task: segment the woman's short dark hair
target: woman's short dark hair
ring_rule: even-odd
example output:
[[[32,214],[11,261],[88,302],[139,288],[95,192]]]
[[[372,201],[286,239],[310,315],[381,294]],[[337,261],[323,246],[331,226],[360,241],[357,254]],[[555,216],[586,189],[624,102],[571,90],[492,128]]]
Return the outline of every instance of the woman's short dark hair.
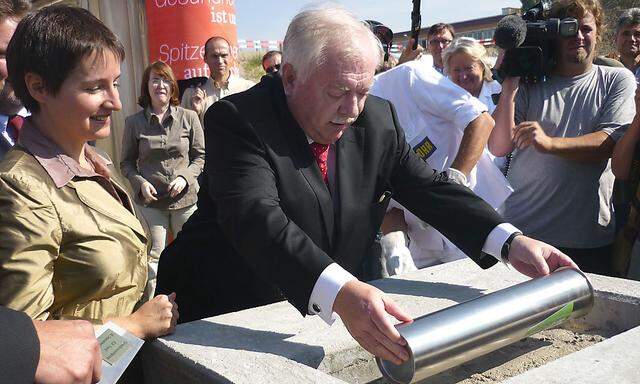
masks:
[[[27,15],[18,25],[7,49],[7,66],[10,82],[17,96],[28,110],[34,113],[39,111],[39,104],[30,94],[25,82],[25,74],[32,73],[39,75],[43,80],[45,89],[54,95],[58,93],[63,83],[74,69],[86,58],[94,54],[101,55],[108,51],[112,53],[122,62],[125,57],[124,47],[110,29],[88,11],[84,9],[62,5],[53,5]]]
[[[155,61],[146,68],[143,74],[142,80],[140,97],[138,99],[138,104],[143,108],[148,108],[151,104],[151,98],[149,92],[148,84],[152,71],[156,72],[161,77],[169,81],[171,86],[170,104],[175,106],[180,104],[178,97],[179,91],[177,82],[171,67],[162,61]]]

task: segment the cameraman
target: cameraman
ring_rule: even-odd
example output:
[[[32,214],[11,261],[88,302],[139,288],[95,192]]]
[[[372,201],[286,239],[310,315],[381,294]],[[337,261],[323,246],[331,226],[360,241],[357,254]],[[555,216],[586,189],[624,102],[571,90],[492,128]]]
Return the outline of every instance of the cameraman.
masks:
[[[611,194],[614,180],[609,161],[615,143],[632,120],[635,112],[633,101],[635,83],[633,75],[625,69],[593,65],[592,61],[596,54],[596,43],[602,34],[604,14],[599,0],[558,0],[552,7],[550,17],[563,19],[570,17],[578,19],[579,27],[577,36],[555,40],[556,65],[547,82],[519,85],[519,78],[507,78],[503,84],[503,92],[494,116],[497,122],[489,140],[489,148],[494,155],[503,156],[513,151],[508,179],[515,190],[505,202],[505,217],[526,234],[555,246],[568,255],[586,272],[612,275],[611,252],[614,236],[614,221],[611,212]]]

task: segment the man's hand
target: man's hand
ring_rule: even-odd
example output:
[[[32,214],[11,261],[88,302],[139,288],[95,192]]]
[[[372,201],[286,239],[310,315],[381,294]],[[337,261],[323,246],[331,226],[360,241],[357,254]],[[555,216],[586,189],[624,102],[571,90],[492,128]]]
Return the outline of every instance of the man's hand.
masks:
[[[516,76],[517,77],[506,77],[503,82],[502,85],[502,94],[506,94],[511,97],[514,98],[519,88],[520,81],[520,77]]]
[[[400,364],[408,359],[409,355],[406,349],[406,342],[388,318],[387,313],[391,315],[401,322],[411,322],[412,318],[403,312],[395,303],[385,296],[383,292],[372,286],[357,280],[353,280],[346,283],[339,292],[335,299],[333,309],[341,318],[349,332],[360,345],[372,354],[396,364]]]
[[[505,55],[505,50],[500,48],[498,50],[498,54],[494,66],[493,64],[493,68],[496,70],[499,70],[503,62]]]
[[[488,139],[488,147],[492,154],[496,156],[506,156],[514,150],[515,146],[513,138],[514,134],[515,102],[519,85],[520,77],[506,77],[502,84],[502,89],[497,106],[492,115],[495,121],[495,125]]]
[[[206,97],[206,93],[202,88],[198,87],[196,87],[194,91],[194,93],[191,98],[191,104],[193,108],[199,116],[203,111],[204,105],[204,101]]]
[[[178,176],[169,184],[167,189],[169,194],[172,198],[174,198],[179,194],[180,194],[187,184],[187,182],[185,178],[181,176]]]
[[[566,255],[554,247],[542,242],[523,235],[519,235],[514,238],[511,244],[509,255],[508,254],[509,261],[514,268],[523,274],[530,277],[538,277],[546,275],[561,267],[569,267],[579,269],[577,265]]]
[[[414,51],[413,47],[412,49],[414,43],[414,39],[410,39],[408,44],[403,50],[398,60],[398,65],[414,60],[418,60],[423,55],[424,49],[419,43]]]
[[[159,200],[156,198],[157,192],[155,188],[150,182],[146,181],[144,182],[143,182],[140,188],[140,192],[142,196],[145,203],[147,204],[154,201],[155,201]]]
[[[538,152],[545,153],[551,152],[553,148],[553,139],[546,134],[537,121],[526,121],[517,125],[514,130],[514,145],[519,149],[524,149],[532,145]]]
[[[35,320],[33,321],[40,343],[40,357],[35,376],[35,383],[45,383],[49,384],[64,383],[97,383],[101,377],[101,354],[99,344],[95,336],[93,327],[89,322],[80,320],[59,320],[41,321]]]

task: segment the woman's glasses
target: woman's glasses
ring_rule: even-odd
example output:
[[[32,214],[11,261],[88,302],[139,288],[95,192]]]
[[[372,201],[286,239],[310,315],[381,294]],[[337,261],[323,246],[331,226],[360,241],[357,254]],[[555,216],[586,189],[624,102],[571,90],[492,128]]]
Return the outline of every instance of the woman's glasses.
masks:
[[[161,78],[152,78],[151,81],[152,85],[157,86],[161,86],[159,85],[163,84],[167,86],[171,86],[171,81],[167,79]]]

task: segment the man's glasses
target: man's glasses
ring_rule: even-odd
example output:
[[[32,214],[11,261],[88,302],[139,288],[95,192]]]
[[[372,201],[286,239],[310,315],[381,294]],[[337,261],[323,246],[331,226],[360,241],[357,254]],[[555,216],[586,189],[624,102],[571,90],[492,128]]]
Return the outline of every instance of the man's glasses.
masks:
[[[269,67],[265,69],[266,73],[270,73],[269,74],[273,73],[278,72],[281,66],[281,64],[276,64],[274,65]]]
[[[442,45],[442,46],[446,47],[452,43],[452,40],[446,39],[432,39],[434,40],[429,40],[428,43],[429,45],[434,46]]]

